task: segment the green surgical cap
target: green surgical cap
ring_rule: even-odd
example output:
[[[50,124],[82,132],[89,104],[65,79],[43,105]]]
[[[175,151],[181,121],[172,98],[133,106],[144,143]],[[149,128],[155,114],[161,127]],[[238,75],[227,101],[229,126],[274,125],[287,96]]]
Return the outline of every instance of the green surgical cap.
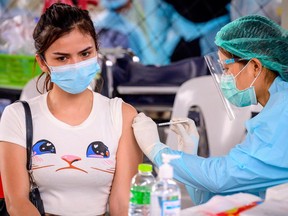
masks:
[[[288,31],[284,29],[273,21],[265,17],[257,15],[248,15],[235,20],[222,27],[215,37],[215,41],[216,45],[239,57],[249,59],[256,58],[260,60],[264,67],[276,72],[286,81],[288,81]]]

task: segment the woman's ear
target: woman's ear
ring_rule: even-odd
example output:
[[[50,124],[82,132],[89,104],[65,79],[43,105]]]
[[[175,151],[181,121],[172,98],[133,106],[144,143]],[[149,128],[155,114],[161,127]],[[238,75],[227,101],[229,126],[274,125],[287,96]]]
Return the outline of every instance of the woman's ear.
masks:
[[[48,71],[49,73],[49,70],[47,66],[42,57],[38,54],[36,54],[35,57],[37,62],[39,66],[42,71],[47,73]]]
[[[253,58],[252,60],[251,58],[251,62],[255,65],[253,65],[254,73],[254,77],[256,77],[262,69],[263,65],[262,64],[257,58]]]

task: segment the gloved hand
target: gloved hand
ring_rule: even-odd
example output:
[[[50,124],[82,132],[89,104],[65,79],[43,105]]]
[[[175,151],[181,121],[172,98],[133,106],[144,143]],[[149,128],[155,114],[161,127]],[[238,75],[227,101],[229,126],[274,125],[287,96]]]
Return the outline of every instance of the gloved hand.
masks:
[[[139,113],[134,119],[132,125],[135,137],[139,146],[145,155],[153,162],[155,154],[162,149],[167,146],[163,144],[158,146],[160,147],[158,149],[157,147],[157,152],[155,152],[155,148],[153,151],[154,146],[158,143],[160,143],[160,140],[156,123],[149,117],[148,117],[143,113]]]
[[[175,118],[171,120],[174,121],[187,120],[187,122],[175,124],[172,124],[170,127],[171,130],[177,134],[178,142],[178,150],[190,154],[197,154],[199,138],[199,135],[194,121],[188,118]]]

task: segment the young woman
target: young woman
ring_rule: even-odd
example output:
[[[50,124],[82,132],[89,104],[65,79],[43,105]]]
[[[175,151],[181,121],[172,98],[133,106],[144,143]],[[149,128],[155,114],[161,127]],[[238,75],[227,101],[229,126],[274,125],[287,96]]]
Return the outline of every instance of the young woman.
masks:
[[[110,215],[128,215],[129,191],[131,178],[137,171],[138,164],[142,162],[142,153],[135,140],[132,129],[132,121],[137,113],[135,109],[118,98],[110,99],[92,91],[87,87],[100,69],[97,59],[98,45],[94,27],[87,11],[59,3],[51,6],[41,17],[33,33],[36,51],[36,59],[43,72],[47,77],[45,84],[48,92],[32,99],[28,100],[32,113],[33,127],[33,145],[32,149],[33,173],[39,187],[45,210],[48,215],[102,215],[106,213],[108,203]],[[39,215],[38,211],[29,200],[29,180],[26,168],[26,136],[24,111],[21,103],[14,103],[6,108],[1,119],[0,132],[0,154],[1,174],[7,207],[10,215]]]

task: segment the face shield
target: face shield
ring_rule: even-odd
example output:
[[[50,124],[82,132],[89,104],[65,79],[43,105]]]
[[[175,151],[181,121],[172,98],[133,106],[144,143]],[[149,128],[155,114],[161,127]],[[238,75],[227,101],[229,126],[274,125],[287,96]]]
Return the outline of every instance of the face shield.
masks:
[[[221,89],[221,82],[220,84],[223,74],[224,76],[225,71],[224,70],[223,65],[220,61],[217,52],[213,52],[204,56],[206,62],[215,84],[222,101],[227,112],[228,116],[230,120],[234,120],[239,112],[240,112],[240,108],[235,106],[228,101],[224,95]],[[227,59],[228,62],[224,62],[227,64],[235,63],[239,59]]]

